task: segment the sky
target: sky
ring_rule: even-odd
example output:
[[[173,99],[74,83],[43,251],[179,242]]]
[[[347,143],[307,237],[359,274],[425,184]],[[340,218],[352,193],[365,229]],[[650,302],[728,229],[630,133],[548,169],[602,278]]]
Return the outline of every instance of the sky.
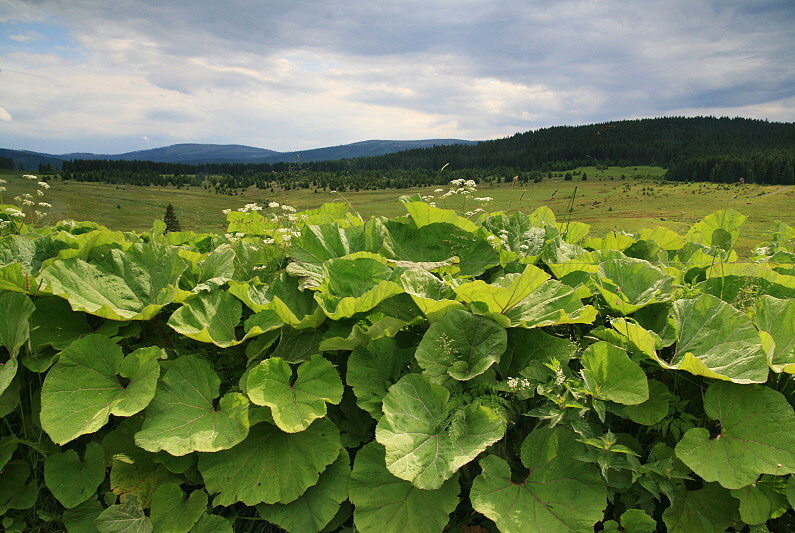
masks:
[[[539,128],[661,116],[737,116],[795,122],[795,0],[391,0],[0,0],[0,147],[60,154],[72,152],[117,153],[183,143],[241,144],[286,152],[374,139],[493,139]]]

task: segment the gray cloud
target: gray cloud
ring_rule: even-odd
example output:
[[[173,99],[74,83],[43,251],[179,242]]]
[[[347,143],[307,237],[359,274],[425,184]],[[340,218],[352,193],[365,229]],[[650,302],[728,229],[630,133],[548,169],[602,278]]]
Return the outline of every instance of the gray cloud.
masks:
[[[0,59],[0,82],[11,88],[1,104],[13,117],[14,132],[0,135],[0,142],[47,135],[44,125],[18,118],[56,113],[62,120],[63,131],[52,131],[50,139],[68,139],[72,121],[87,139],[117,132],[120,137],[215,142],[235,142],[286,150],[375,138],[411,138],[438,137],[491,138],[538,127],[667,114],[731,114],[795,121],[795,5],[790,1],[717,0],[609,1],[568,0],[557,2],[514,0],[495,2],[468,0],[374,2],[327,0],[308,2],[239,0],[235,1],[83,0],[76,5],[58,0],[6,0],[0,20],[31,23],[38,20],[65,27],[85,55],[67,60],[53,52],[48,60]],[[64,81],[65,109],[45,109],[56,99],[44,89],[22,90],[21,84],[58,75]],[[109,127],[114,112],[118,123]]]

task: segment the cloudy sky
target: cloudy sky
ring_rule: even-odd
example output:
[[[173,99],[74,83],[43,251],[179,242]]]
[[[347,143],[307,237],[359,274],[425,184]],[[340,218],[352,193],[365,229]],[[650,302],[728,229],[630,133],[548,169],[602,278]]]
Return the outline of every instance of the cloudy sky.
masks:
[[[370,139],[495,138],[542,127],[593,123],[619,119],[677,115],[743,116],[795,122],[795,0],[391,0],[0,0],[0,147],[58,153],[81,151],[115,153],[185,142],[243,144],[284,151],[334,145]]]

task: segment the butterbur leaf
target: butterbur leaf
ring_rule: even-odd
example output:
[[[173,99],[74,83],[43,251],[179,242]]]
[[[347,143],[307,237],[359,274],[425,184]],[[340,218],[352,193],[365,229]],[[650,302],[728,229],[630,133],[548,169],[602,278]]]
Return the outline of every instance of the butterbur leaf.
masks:
[[[527,265],[521,274],[509,274],[501,278],[497,282],[489,284],[481,280],[477,280],[459,285],[455,289],[456,294],[463,302],[480,302],[485,305],[489,312],[503,314],[517,305],[534,291],[543,285],[549,278],[549,274],[533,265]]]
[[[628,405],[623,409],[623,413],[636,423],[649,426],[653,425],[659,422],[668,414],[669,408],[669,403],[673,396],[665,385],[659,381],[655,380],[648,380],[648,400],[636,405]]]
[[[368,311],[384,300],[403,292],[402,288],[397,282],[400,276],[381,261],[371,257],[331,259],[323,265],[324,279],[315,295],[315,299],[328,317],[335,320],[351,317],[358,313]]]
[[[103,426],[111,415],[130,416],[144,409],[152,399],[160,372],[160,368],[157,360],[165,355],[162,349],[155,347],[141,348],[124,357],[121,348],[105,336],[93,334],[76,341],[60,354],[59,360],[49,371],[44,381],[41,396],[41,419],[42,427],[56,444],[62,445],[81,435],[94,432]],[[128,379],[129,383],[122,385],[118,376]]]
[[[5,292],[0,295],[0,308],[3,312],[0,316],[0,346],[4,346],[11,358],[16,357],[21,346],[28,340],[30,332],[30,318],[35,309],[34,304],[27,295],[17,293]],[[2,392],[2,384],[0,380],[0,392]],[[3,359],[5,359],[5,354],[0,353]]]
[[[223,348],[237,345],[252,337],[280,327],[283,323],[271,312],[264,312],[255,316],[254,322],[247,322],[248,332],[238,340],[236,330],[242,316],[242,303],[226,291],[216,291],[201,294],[175,311],[169,319],[168,325],[177,332],[188,337],[201,342],[211,343]]]
[[[564,364],[575,355],[578,349],[577,345],[567,338],[561,338],[553,336],[540,329],[510,328],[508,332],[508,339],[506,352],[501,356],[499,365],[502,376],[517,377],[521,375],[527,377],[539,377],[551,371],[544,365],[554,359]]]
[[[546,533],[552,531],[593,531],[594,524],[602,519],[602,514],[607,502],[607,490],[596,465],[579,461],[577,457],[584,453],[584,445],[577,441],[577,436],[569,430],[559,427],[554,429],[544,428],[533,431],[522,444],[521,455],[522,464],[531,471],[521,483],[513,481],[510,467],[504,459],[493,455],[484,457],[480,462],[482,473],[475,478],[471,489],[470,498],[474,509],[482,513],[496,523],[500,531],[506,533]]]
[[[496,235],[501,235],[502,246],[516,254],[527,256],[536,256],[540,255],[545,239],[545,232],[543,228],[534,227],[528,215],[517,211],[509,216],[503,213],[492,215],[484,220],[483,227]]]
[[[668,529],[668,533],[723,533],[731,524],[739,504],[738,500],[732,497],[729,491],[714,483],[707,483],[699,490],[682,492],[663,513],[663,520]]]
[[[676,454],[685,464],[706,481],[716,481],[726,488],[737,489],[752,483],[762,474],[782,475],[795,472],[795,441],[792,437],[795,432],[795,413],[783,395],[769,388],[758,386],[743,386],[721,382],[714,382],[707,391],[704,400],[705,413],[709,418],[720,422],[721,432],[712,439],[706,428],[694,428],[687,431],[676,447]]]
[[[222,396],[216,409],[212,401],[219,396],[220,381],[208,361],[198,356],[182,356],[167,364],[165,374],[158,384],[154,397],[146,412],[142,429],[135,436],[135,441],[138,446],[151,452],[163,450],[173,455],[181,456],[194,451],[211,452],[230,448],[244,439],[248,431],[248,400],[242,394],[231,392]]]
[[[134,495],[129,495],[119,504],[110,506],[95,519],[94,524],[100,533],[151,533],[153,529],[152,521],[145,514],[136,496]]]
[[[727,209],[710,214],[691,227],[685,238],[688,241],[704,245],[710,247],[714,246],[726,251],[731,250],[739,237],[740,229],[746,220],[746,216],[733,209]]]
[[[137,243],[124,252],[118,249],[111,249],[103,260],[90,263],[76,257],[59,260],[42,269],[40,276],[46,282],[46,290],[68,300],[75,311],[82,311],[113,320],[147,320],[152,318],[165,306],[182,297],[177,285],[182,274],[188,268],[188,262],[178,255],[179,248],[165,245]]]
[[[611,401],[627,405],[634,405],[644,403],[649,397],[649,390],[646,375],[639,365],[632,361],[624,350],[606,342],[600,341],[588,347],[582,355],[583,369],[582,373],[586,386],[595,398]]]
[[[671,314],[677,327],[677,339],[676,350],[670,363],[657,359],[665,368],[686,370],[693,374],[744,384],[751,383],[763,383],[767,380],[768,372],[767,358],[763,350],[758,331],[747,315],[735,309],[728,304],[711,295],[704,294],[692,299],[682,299],[674,302]]]
[[[457,214],[454,210],[438,208],[421,201],[416,201],[403,204],[418,228],[421,228],[429,224],[440,222],[448,223],[469,232],[475,232],[478,228],[472,221]]]
[[[672,298],[673,283],[674,279],[662,272],[659,268],[644,260],[629,258],[606,260],[601,262],[596,273],[592,275],[593,282],[609,306],[614,310],[625,315],[632,313],[645,306],[650,304],[668,301]]]
[[[135,496],[144,508],[149,508],[154,492],[165,483],[179,482],[180,478],[170,472],[161,464],[153,462],[151,457],[143,454],[136,454],[140,457],[131,457],[121,454],[113,458],[111,467],[110,484],[111,492],[124,500],[131,495]]]
[[[31,317],[31,342],[34,348],[40,348],[46,346],[51,346],[57,350],[62,350],[66,348],[75,340],[93,332],[85,318],[85,314],[73,311],[66,300],[56,297],[47,297],[36,299],[36,309]]]
[[[238,501],[250,506],[260,503],[288,503],[298,498],[309,487],[316,484],[322,471],[338,457],[340,446],[339,430],[327,419],[319,419],[304,431],[292,434],[283,432],[275,426],[268,423],[260,423],[252,427],[247,438],[232,449],[199,455],[199,469],[204,479],[207,491],[215,496],[213,505],[230,505]]]
[[[415,357],[426,373],[434,380],[448,376],[461,381],[469,380],[485,372],[493,363],[498,362],[507,345],[507,336],[504,328],[487,318],[474,315],[464,310],[452,310],[430,326],[417,347]]]
[[[370,442],[357,453],[351,477],[349,493],[351,502],[355,506],[354,521],[356,528],[363,533],[401,533],[427,531],[442,531],[459,502],[458,495],[460,491],[457,474],[443,483],[437,490],[423,490],[416,487],[411,483],[397,478],[386,469],[384,448],[375,442]]]
[[[94,496],[76,507],[70,509],[66,509],[63,514],[63,520],[67,533],[95,533],[97,530],[94,521],[105,509]]]
[[[348,486],[351,472],[349,455],[345,449],[341,449],[338,458],[320,475],[317,484],[308,488],[305,493],[296,500],[287,504],[257,504],[257,510],[260,516],[266,520],[277,525],[291,533],[316,533],[322,530],[335,516],[342,502],[348,498]]]
[[[0,472],[0,517],[4,516],[9,509],[27,509],[33,506],[37,499],[38,491],[38,487],[36,482],[30,478],[31,471],[29,466],[21,462],[9,462]]]
[[[30,332],[30,317],[36,308],[28,296],[22,294],[7,292],[0,295],[0,308],[3,312],[0,316],[0,346],[4,346],[8,356],[0,348],[0,396],[8,388],[16,374],[19,365],[17,357],[20,347],[28,340]]]
[[[777,372],[786,372],[795,375],[795,299],[780,299],[769,296],[762,296],[757,303],[754,315],[754,322],[760,331],[763,341],[763,346],[767,354],[770,367]]]
[[[397,382],[413,359],[413,350],[400,348],[394,338],[383,338],[372,342],[365,346],[360,346],[354,349],[348,359],[346,379],[347,383],[352,389],[356,397],[358,406],[369,413],[374,419],[379,420],[382,415],[381,407],[383,398],[391,386]]]
[[[177,483],[164,483],[154,492],[151,505],[150,518],[156,531],[165,531],[177,533],[187,533],[205,512],[208,500],[207,494],[202,490],[194,490],[185,501],[183,491]]]
[[[770,476],[764,475],[756,482],[740,489],[732,490],[731,494],[740,501],[739,512],[744,523],[752,525],[760,525],[772,518],[776,518],[786,512],[789,508],[786,496],[779,491],[780,483],[777,476]]]
[[[464,309],[463,304],[455,300],[455,293],[449,286],[430,272],[415,269],[404,272],[400,278],[400,283],[403,289],[411,298],[417,306],[429,320],[437,320],[452,309]]]
[[[233,533],[233,528],[230,522],[226,519],[218,515],[204,514],[193,527],[190,531],[190,533]]]
[[[431,383],[427,377],[419,374],[408,374],[392,386],[383,401],[383,416],[376,427],[376,440],[386,448],[386,465],[389,471],[398,478],[410,481],[417,487],[423,489],[437,489],[463,466],[471,461],[489,446],[503,437],[505,429],[503,421],[491,408],[476,403],[464,406],[456,429],[451,427],[450,418],[453,414],[448,403],[450,392],[444,387]]]
[[[644,511],[640,509],[629,509],[623,513],[620,520],[624,533],[654,533],[657,529],[657,524],[655,520]]]
[[[504,313],[512,326],[519,326],[530,328],[571,323],[592,323],[597,315],[596,309],[589,305],[583,306],[582,302],[577,295],[577,289],[568,286],[556,280],[548,280],[518,304]]]
[[[475,233],[462,229],[455,225],[444,222],[433,222],[418,229],[412,220],[407,222],[399,219],[393,219],[382,223],[378,253],[391,259],[411,261],[418,263],[430,263],[447,261],[454,256],[467,259],[457,265],[462,276],[477,276],[499,263],[499,253],[483,238]]]
[[[93,496],[101,482],[105,479],[106,471],[104,452],[98,443],[92,442],[87,445],[83,462],[74,450],[68,450],[62,453],[54,452],[47,457],[44,467],[45,482],[52,493],[65,508],[72,508],[84,502]]]
[[[265,360],[250,371],[246,384],[247,394],[254,404],[270,407],[276,426],[289,433],[303,431],[316,419],[326,415],[326,403],[338,404],[342,397],[343,385],[332,363],[320,356],[316,356],[301,364],[297,370],[297,378],[294,379],[291,367],[285,360],[275,357]]]

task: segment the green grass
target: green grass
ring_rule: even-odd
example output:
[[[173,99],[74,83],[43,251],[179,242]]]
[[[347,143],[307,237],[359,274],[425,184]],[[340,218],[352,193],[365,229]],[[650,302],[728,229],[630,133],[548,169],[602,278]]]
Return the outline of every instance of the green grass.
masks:
[[[172,203],[184,230],[222,232],[227,228],[221,209],[242,207],[245,203],[275,201],[303,209],[316,207],[324,202],[347,202],[364,217],[379,215],[391,217],[406,213],[397,199],[400,195],[417,193],[436,197],[429,200],[441,207],[466,211],[482,206],[491,211],[501,210],[530,212],[543,205],[549,206],[561,221],[566,219],[566,209],[575,195],[570,220],[591,224],[593,235],[600,236],[611,230],[636,231],[645,227],[664,226],[681,233],[704,216],[718,210],[732,207],[749,217],[737,247],[740,253],[747,253],[751,246],[767,238],[777,220],[795,224],[795,187],[699,183],[676,183],[663,181],[664,168],[642,167],[578,168],[572,181],[564,181],[562,172],[540,182],[513,187],[508,176],[505,183],[480,184],[476,196],[494,198],[486,204],[471,201],[462,205],[460,196],[442,199],[435,187],[338,193],[308,189],[273,192],[251,188],[242,195],[234,196],[219,195],[200,188],[181,189],[77,182],[51,181],[51,188],[43,199],[53,206],[43,224],[61,219],[92,220],[117,230],[143,230],[151,228],[152,220],[162,219],[167,204]],[[13,197],[23,192],[32,192],[36,184],[21,178],[19,172],[3,174],[7,189],[0,200],[11,204]],[[582,171],[587,173],[588,181],[580,181]]]

